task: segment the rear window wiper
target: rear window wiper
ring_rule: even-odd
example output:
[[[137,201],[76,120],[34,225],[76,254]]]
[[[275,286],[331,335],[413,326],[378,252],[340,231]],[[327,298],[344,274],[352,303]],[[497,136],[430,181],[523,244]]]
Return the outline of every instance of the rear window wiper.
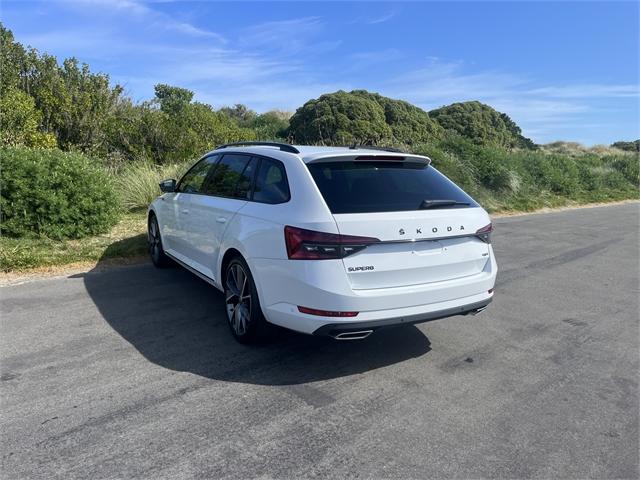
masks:
[[[462,205],[470,205],[470,202],[464,202],[452,200],[442,199],[440,200],[423,200],[423,201],[419,208],[422,209],[436,208],[449,206]]]

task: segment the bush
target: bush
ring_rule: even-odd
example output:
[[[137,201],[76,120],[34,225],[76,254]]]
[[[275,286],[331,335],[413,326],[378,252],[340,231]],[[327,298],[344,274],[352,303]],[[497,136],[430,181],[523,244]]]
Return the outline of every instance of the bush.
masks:
[[[78,238],[108,231],[118,220],[120,210],[118,199],[108,174],[84,155],[77,153],[68,153],[57,150],[36,150],[20,147],[6,147],[0,149],[0,179],[2,186],[0,201],[1,220],[0,233],[12,237],[48,237],[53,239]]]
[[[287,131],[289,124],[290,113],[276,110],[273,110],[257,116],[246,122],[240,125],[255,131],[256,139],[263,140],[285,139],[287,135]]]
[[[625,177],[633,186],[638,187],[640,184],[640,158],[636,155],[625,155],[623,156],[607,156],[603,158],[603,161],[610,165],[610,166],[624,175]]]
[[[323,95],[307,102],[294,113],[290,120],[288,135],[298,143],[345,145],[354,143],[365,144],[404,144],[411,145],[436,140],[442,136],[442,128],[433,121],[425,111],[407,102],[396,100],[362,90],[355,90],[351,92],[340,91]]]
[[[392,137],[392,131],[385,121],[384,109],[374,101],[342,91],[338,91],[307,102],[297,110],[290,120],[289,134],[297,143],[345,145],[353,143],[369,144],[379,144],[389,142]]]
[[[614,142],[611,147],[626,151],[635,152],[640,152],[640,139],[633,141],[622,141]]]
[[[421,144],[410,149],[415,153],[427,155],[432,159],[433,165],[468,192],[490,211],[507,210],[531,210],[544,207],[553,207],[577,202],[582,203],[628,199],[640,197],[639,183],[640,179],[638,156],[618,150],[615,155],[600,155],[587,148],[572,154],[560,154],[558,149],[521,150],[507,150],[501,147],[475,144],[468,139],[450,132],[438,144]]]
[[[517,148],[534,149],[535,145],[532,141],[521,134],[521,129],[505,114],[497,111],[490,106],[477,101],[468,101],[456,103],[430,111],[429,116],[437,122],[441,127],[450,132],[454,132],[477,144],[486,145],[494,145],[509,148]]]
[[[411,145],[423,142],[435,141],[443,136],[443,129],[429,117],[429,114],[420,108],[405,101],[388,98],[376,93],[371,93],[365,90],[353,90],[351,94],[374,102],[384,109],[385,120],[391,129],[393,136],[393,142],[402,144]]]
[[[428,144],[423,144],[413,148],[412,152],[418,154],[428,156],[432,161],[433,166],[445,175],[456,182],[462,188],[472,195],[477,191],[478,184],[476,168],[468,159],[462,158],[451,152],[442,149],[437,146]]]

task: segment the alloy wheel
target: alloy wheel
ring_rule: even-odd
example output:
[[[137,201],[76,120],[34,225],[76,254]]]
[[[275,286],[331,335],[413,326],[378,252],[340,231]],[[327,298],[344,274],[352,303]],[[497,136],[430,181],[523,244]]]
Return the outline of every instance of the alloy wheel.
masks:
[[[149,236],[148,240],[149,244],[149,252],[153,259],[158,259],[160,255],[161,247],[161,242],[157,220],[153,217],[149,224]]]
[[[251,284],[247,275],[243,267],[238,263],[233,263],[227,271],[226,286],[225,292],[227,313],[230,324],[234,332],[238,336],[242,336],[247,333],[251,316]]]

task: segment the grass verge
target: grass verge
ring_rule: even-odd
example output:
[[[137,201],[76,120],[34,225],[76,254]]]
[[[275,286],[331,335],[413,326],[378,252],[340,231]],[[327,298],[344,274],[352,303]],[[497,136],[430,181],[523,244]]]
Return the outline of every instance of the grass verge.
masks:
[[[107,234],[99,235],[77,240],[65,240],[59,241],[43,238],[14,238],[4,237],[0,238],[0,272],[26,271],[30,269],[63,265],[81,262],[100,262],[110,259],[129,259],[146,255],[146,211],[138,211],[131,213],[127,213],[113,229]]]

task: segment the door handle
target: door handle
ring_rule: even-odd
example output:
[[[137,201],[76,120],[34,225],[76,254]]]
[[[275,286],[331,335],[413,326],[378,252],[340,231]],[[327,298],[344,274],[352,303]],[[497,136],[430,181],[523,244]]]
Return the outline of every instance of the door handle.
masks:
[[[226,217],[217,217],[216,220],[219,223],[226,223],[227,219]]]
[[[182,209],[181,212],[183,214],[188,214],[189,212],[189,210],[187,209]]]

